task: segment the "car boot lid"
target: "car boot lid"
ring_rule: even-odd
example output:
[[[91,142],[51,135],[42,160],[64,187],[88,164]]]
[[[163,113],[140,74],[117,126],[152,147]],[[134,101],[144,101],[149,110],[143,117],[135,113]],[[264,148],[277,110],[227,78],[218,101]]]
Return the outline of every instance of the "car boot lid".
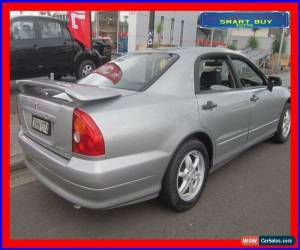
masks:
[[[116,89],[100,87],[87,85],[70,83],[47,80],[40,81],[34,80],[18,80],[17,83],[22,93],[27,93],[25,92],[31,91],[35,88],[41,88],[47,90],[55,90],[59,92],[67,94],[75,103],[82,103],[94,101],[103,100],[120,97],[123,92]]]

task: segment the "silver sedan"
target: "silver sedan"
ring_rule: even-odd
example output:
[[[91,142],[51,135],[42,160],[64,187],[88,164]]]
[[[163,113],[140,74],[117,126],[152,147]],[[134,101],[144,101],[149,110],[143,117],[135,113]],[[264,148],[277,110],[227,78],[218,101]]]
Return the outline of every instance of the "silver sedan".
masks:
[[[18,97],[18,107],[21,126],[18,137],[24,151],[26,165],[48,188],[76,205],[96,209],[105,209],[139,202],[160,196],[167,205],[178,211],[190,209],[199,199],[207,181],[208,173],[218,168],[253,145],[269,138],[280,143],[287,141],[290,133],[290,91],[281,85],[280,77],[266,77],[253,63],[243,56],[233,51],[219,48],[189,48],[191,49],[148,50],[123,56],[102,66],[76,84],[50,81],[19,80],[21,92]]]

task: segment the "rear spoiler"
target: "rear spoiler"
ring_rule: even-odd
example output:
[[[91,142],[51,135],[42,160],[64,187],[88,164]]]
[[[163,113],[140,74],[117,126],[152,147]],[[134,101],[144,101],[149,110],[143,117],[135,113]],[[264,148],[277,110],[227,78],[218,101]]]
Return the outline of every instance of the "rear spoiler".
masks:
[[[50,80],[46,80],[42,82],[33,80],[18,80],[17,83],[21,92],[24,93],[32,92],[36,89],[55,90],[59,92],[67,94],[73,101],[79,103],[88,102],[107,99],[113,98],[121,96],[120,92],[114,89],[102,88],[96,86],[92,86],[86,85],[52,81]]]

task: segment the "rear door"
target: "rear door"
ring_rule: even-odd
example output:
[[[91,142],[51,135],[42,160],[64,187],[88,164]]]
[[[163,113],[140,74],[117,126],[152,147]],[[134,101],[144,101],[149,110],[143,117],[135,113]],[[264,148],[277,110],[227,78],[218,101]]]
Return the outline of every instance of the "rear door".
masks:
[[[28,18],[21,18],[11,20],[10,29],[10,60],[11,80],[23,78],[38,76],[39,72],[37,67],[38,63],[38,51],[37,44],[38,42],[36,24],[34,19]]]
[[[247,140],[250,118],[250,112],[251,108],[249,103],[250,93],[239,91],[235,77],[232,72],[231,65],[229,59],[226,55],[218,54],[220,55],[210,55],[199,58],[196,63],[195,68],[195,86],[199,109],[200,117],[200,126],[205,128],[214,138],[215,146],[214,165],[217,165],[234,156],[243,150]]]
[[[40,63],[39,67],[43,70],[44,74],[48,74],[52,72],[59,74],[65,74],[70,73],[73,65],[74,54],[74,50],[73,41],[69,33],[62,24],[58,21],[50,19],[39,19],[38,23],[39,33],[40,38],[38,46],[39,46],[39,55]]]
[[[266,83],[266,79],[262,73],[251,62],[244,58],[239,56],[232,56],[232,63],[239,81],[241,83],[243,92],[251,93],[249,101],[251,105],[251,121],[249,131],[249,135],[248,139],[247,146],[250,146],[270,135],[272,135],[276,130],[280,115],[281,109],[281,102],[278,102],[278,98],[276,95],[276,91],[269,91]]]

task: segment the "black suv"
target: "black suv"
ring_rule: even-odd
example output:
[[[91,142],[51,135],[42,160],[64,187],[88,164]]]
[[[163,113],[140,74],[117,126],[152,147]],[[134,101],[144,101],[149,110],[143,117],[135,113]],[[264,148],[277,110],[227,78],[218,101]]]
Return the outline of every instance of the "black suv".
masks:
[[[10,24],[10,58],[11,80],[23,78],[36,77],[48,75],[53,72],[56,80],[59,80],[62,76],[69,75],[75,75],[77,79],[84,77],[97,67],[111,60],[111,47],[103,40],[93,40],[93,50],[87,51],[81,43],[72,38],[71,34],[67,28],[67,22],[53,17],[37,16],[18,16],[11,19]]]

